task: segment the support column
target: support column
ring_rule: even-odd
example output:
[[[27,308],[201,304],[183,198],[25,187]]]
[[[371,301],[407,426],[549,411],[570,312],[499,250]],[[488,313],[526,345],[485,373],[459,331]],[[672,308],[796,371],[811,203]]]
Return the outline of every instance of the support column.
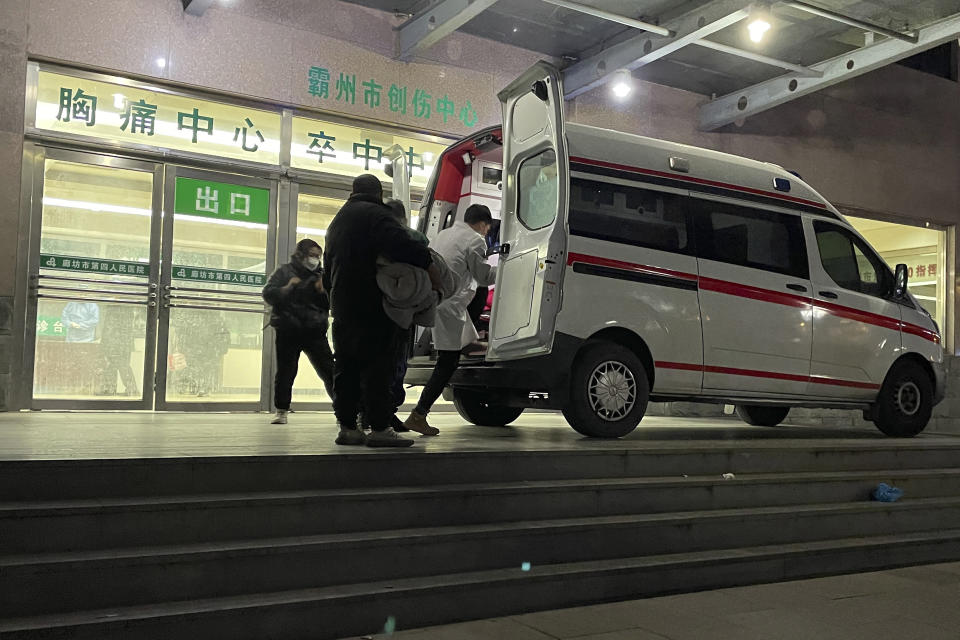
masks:
[[[23,149],[23,117],[25,97],[28,0],[4,0],[0,5],[0,69],[5,70],[0,76],[0,228],[16,230],[19,226],[22,157]],[[21,348],[22,336],[12,336],[18,252],[17,233],[0,234],[0,410],[9,410],[12,398],[11,375],[11,359],[16,350]]]

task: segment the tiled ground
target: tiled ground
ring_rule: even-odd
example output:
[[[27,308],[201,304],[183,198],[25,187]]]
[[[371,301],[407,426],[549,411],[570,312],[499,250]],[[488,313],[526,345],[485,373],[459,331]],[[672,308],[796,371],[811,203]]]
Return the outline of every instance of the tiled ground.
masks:
[[[293,413],[287,426],[269,425],[271,415],[248,413],[208,413],[202,414],[134,412],[24,412],[0,414],[0,459],[121,458],[238,455],[338,454],[345,451],[333,443],[337,431],[331,413]],[[775,428],[750,427],[734,419],[646,418],[635,432],[623,440],[602,441],[583,438],[569,427],[558,413],[528,413],[507,429],[467,425],[456,413],[438,413],[431,419],[443,432],[437,438],[418,437],[413,450],[435,453],[470,450],[601,448],[709,447],[717,441],[736,440],[744,446],[762,446],[770,440],[794,440],[806,445],[826,439],[854,439],[910,445],[931,438],[946,442],[950,437],[926,434],[909,441],[892,441],[872,428],[779,427]],[[351,447],[350,453],[367,452],[374,456],[380,451]]]
[[[592,640],[960,640],[960,562],[765,585],[759,585],[544,612],[414,630],[398,630],[389,637],[398,640],[548,640],[563,639]],[[402,614],[397,617],[397,629],[402,629]],[[380,640],[389,636],[384,633],[370,637]]]

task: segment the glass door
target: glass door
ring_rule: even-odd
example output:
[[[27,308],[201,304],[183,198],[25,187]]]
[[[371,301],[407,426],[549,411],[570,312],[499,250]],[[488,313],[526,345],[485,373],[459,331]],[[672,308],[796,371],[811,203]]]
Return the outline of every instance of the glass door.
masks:
[[[275,261],[277,185],[276,181],[168,166],[164,185],[163,262],[160,297],[157,380],[157,409],[178,410],[263,410],[268,408],[269,371],[272,363],[272,343],[264,340],[264,328],[268,320],[260,292]]]
[[[326,231],[333,218],[349,197],[350,188],[321,187],[295,183],[291,185],[290,200],[290,213],[279,262],[287,262],[295,248],[296,243],[305,238],[313,239],[324,248]],[[315,372],[306,355],[301,354],[298,370],[293,389],[293,398],[294,408],[313,410],[329,409],[331,402],[322,382]],[[326,338],[333,343],[329,330]]]
[[[37,157],[39,178],[34,197],[33,226],[41,231],[32,244],[27,326],[34,336],[25,340],[27,380],[31,380],[30,407],[36,409],[144,409],[152,407],[156,330],[160,211],[161,166],[151,163],[52,149],[39,149]]]

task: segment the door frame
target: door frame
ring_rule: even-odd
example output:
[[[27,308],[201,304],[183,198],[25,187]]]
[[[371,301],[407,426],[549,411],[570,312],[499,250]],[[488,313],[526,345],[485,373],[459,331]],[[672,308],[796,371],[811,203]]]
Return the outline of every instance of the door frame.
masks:
[[[29,208],[28,244],[25,259],[21,261],[20,269],[23,292],[23,324],[20,328],[24,339],[19,370],[23,372],[20,388],[20,406],[37,410],[148,410],[153,408],[154,390],[153,386],[157,343],[157,296],[160,265],[160,231],[162,212],[162,179],[164,166],[160,163],[26,143],[24,147],[24,192],[30,184],[30,200],[21,206]],[[42,229],[45,163],[47,159],[97,166],[141,171],[152,174],[152,193],[149,250],[150,275],[147,280],[146,302],[141,303],[147,307],[141,396],[139,400],[81,400],[35,399],[33,394],[36,350],[36,335],[35,328],[39,303],[39,263]],[[131,300],[129,304],[142,304]]]
[[[265,274],[269,275],[276,266],[278,223],[277,218],[279,187],[278,179],[251,176],[168,163],[165,167],[163,182],[163,195],[164,211],[162,232],[162,254],[159,259],[164,268],[160,274],[159,291],[161,296],[159,305],[157,343],[155,410],[164,411],[207,412],[212,411],[266,411],[270,408],[274,349],[273,341],[264,331],[261,354],[260,398],[255,401],[216,401],[196,402],[168,401],[166,396],[167,388],[170,326],[170,304],[164,295],[168,293],[172,284],[175,187],[177,177],[194,178],[244,186],[269,189],[269,207],[265,253]],[[265,307],[261,317],[266,326],[269,316]],[[244,309],[236,308],[232,310],[248,312]]]

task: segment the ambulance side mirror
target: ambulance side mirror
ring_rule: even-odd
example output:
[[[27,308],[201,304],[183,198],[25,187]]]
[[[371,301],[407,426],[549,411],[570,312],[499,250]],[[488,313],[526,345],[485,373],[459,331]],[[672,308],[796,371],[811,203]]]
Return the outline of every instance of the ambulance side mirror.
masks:
[[[896,264],[894,280],[894,288],[893,292],[894,298],[899,299],[904,298],[907,292],[908,280],[908,273],[907,264]]]

